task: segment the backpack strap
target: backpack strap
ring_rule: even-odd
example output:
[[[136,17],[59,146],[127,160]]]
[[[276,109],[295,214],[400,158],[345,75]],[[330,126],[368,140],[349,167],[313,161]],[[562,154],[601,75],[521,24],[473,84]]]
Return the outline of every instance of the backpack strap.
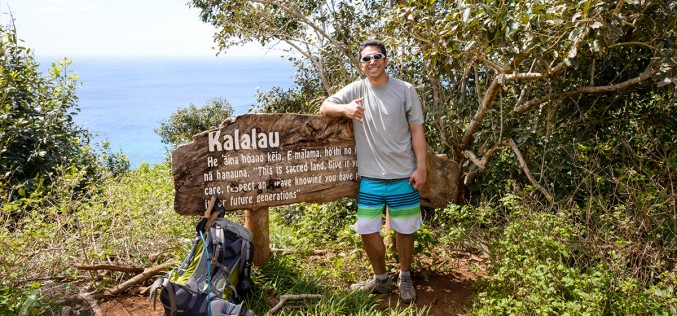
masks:
[[[244,272],[242,276],[249,277],[247,270],[248,266],[247,265],[247,259],[249,256],[249,246],[250,242],[243,239],[242,238],[240,253],[240,270]]]
[[[226,282],[229,288],[232,289],[233,297],[237,298],[239,295],[237,289],[232,285],[230,281],[231,272],[227,267],[222,264],[218,262],[215,261],[211,263],[213,265],[224,273],[224,279]],[[220,293],[215,290],[217,289],[212,289],[220,298],[223,294],[222,292]]]
[[[188,256],[187,257],[183,262],[181,266],[176,269],[176,273],[180,275],[184,275],[183,274],[188,267],[190,263],[193,259],[194,258],[197,246],[200,239],[199,237],[196,237],[193,241],[191,249]]]
[[[161,286],[162,292],[166,292],[171,305],[169,307],[172,316],[176,316],[177,310],[175,295],[173,287],[168,277],[160,277],[151,285],[150,292],[149,301],[152,301],[153,305],[153,310],[156,310],[157,295],[157,291]]]
[[[161,277],[156,279],[152,285],[151,284],[150,291],[149,302],[153,302],[153,310],[156,310],[157,293],[157,289],[159,289],[163,284],[164,277]]]
[[[212,261],[219,261],[222,255],[221,253],[224,249],[225,241],[225,236],[221,225],[217,223],[215,223],[213,228],[214,234],[213,233],[214,243],[214,248],[213,252],[212,257],[214,260]]]
[[[163,291],[167,291],[168,297],[170,304],[170,306],[171,316],[175,316],[177,312],[177,309],[175,295],[173,287],[169,280],[170,279],[165,278],[162,284],[163,288]]]

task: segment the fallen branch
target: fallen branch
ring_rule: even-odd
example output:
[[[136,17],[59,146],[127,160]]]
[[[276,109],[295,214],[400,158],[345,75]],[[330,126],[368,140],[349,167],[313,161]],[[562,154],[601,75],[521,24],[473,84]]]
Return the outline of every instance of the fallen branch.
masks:
[[[272,308],[270,309],[266,315],[271,315],[281,309],[286,301],[291,300],[301,300],[309,298],[322,298],[322,294],[300,294],[296,295],[286,294],[280,297],[280,301]]]
[[[270,251],[272,253],[291,254],[294,253],[299,253],[300,251],[296,249],[284,248],[271,248]],[[319,249],[321,250],[312,250],[311,253],[315,255],[322,255],[326,254],[329,250],[325,250]]]
[[[140,283],[160,273],[167,268],[176,264],[176,261],[171,260],[160,265],[150,268],[145,269],[142,273],[135,276],[127,281],[115,286],[104,293],[104,295],[116,295],[121,293],[125,291],[132,286]]]
[[[16,281],[15,280],[15,285],[23,284],[38,281],[61,281],[69,279],[71,279],[71,277],[65,276],[54,276],[52,277],[43,277],[27,279]]]
[[[145,268],[133,267],[122,266],[102,264],[100,265],[82,265],[76,266],[77,269],[82,270],[103,270],[116,271],[132,273],[138,274],[139,273],[143,273]]]

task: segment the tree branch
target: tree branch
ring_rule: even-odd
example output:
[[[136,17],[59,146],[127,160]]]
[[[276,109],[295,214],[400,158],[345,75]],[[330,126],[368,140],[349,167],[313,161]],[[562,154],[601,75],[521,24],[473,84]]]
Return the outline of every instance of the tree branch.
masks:
[[[609,49],[621,46],[635,45],[639,46],[643,46],[648,48],[654,51],[661,51],[656,47],[651,45],[643,42],[625,42],[623,43],[618,43],[611,45],[608,46]]]
[[[470,75],[470,71],[472,66],[472,63],[467,63],[465,67],[463,68],[463,72],[460,87],[459,85],[460,101],[461,104],[465,103],[465,99],[467,94],[466,91],[468,90],[466,90],[468,79]]]
[[[93,271],[100,270],[116,271],[123,272],[134,273],[136,274],[144,272],[144,268],[133,267],[113,265],[102,264],[100,265],[78,265],[75,267],[79,270]]]
[[[515,153],[518,159],[521,168],[530,181],[548,200],[552,201],[554,199],[547,190],[536,181],[528,167],[519,149],[515,143],[513,139],[509,139],[508,143]]]
[[[115,286],[103,293],[106,295],[116,295],[121,293],[125,291],[130,287],[134,285],[142,282],[160,273],[167,268],[177,264],[173,259],[160,265],[150,268],[145,269],[142,273],[135,276],[127,281]]]
[[[504,70],[501,66],[483,58],[482,56],[478,56],[478,60],[497,70],[499,73],[494,79],[485,93],[478,109],[465,132],[462,139],[462,146],[467,149],[473,141],[473,136],[479,129],[489,109],[491,109],[494,100],[499,92],[501,87],[509,80],[514,80],[516,75],[512,74],[506,75]],[[517,55],[510,64],[511,64],[510,70],[516,68],[525,58],[531,54],[532,50],[530,50],[522,54]],[[575,56],[579,43],[588,34],[587,30],[574,44],[569,54]],[[556,72],[550,72],[551,76]]]
[[[586,28],[584,32],[579,37],[575,39],[568,53],[566,58],[556,66],[547,73],[551,76],[561,71],[567,67],[565,60],[572,58],[571,59],[575,58],[579,49],[583,39],[589,34],[589,28]]]
[[[505,71],[502,66],[492,61],[486,59],[482,56],[480,56],[479,55],[478,60],[487,66],[495,70],[499,73],[501,74],[505,73]]]
[[[473,140],[473,136],[479,129],[486,115],[492,104],[502,85],[500,79],[503,75],[499,73],[493,80],[489,87],[485,93],[483,98],[477,111],[473,117],[470,123],[463,136],[462,140],[462,144],[464,148],[468,148]]]
[[[471,150],[465,150],[464,153],[477,167],[483,170],[484,169],[489,158],[497,151],[503,149],[507,146],[511,147],[517,157],[519,165],[522,170],[529,180],[548,200],[552,200],[551,194],[542,186],[536,181],[526,163],[519,149],[513,139],[507,139],[497,143],[480,158],[478,158]]]
[[[284,5],[282,2],[269,0],[249,0],[251,2],[276,6],[282,9],[289,14],[301,21],[306,25],[311,28],[317,33],[331,42],[335,47],[344,52],[351,62],[355,65],[359,65],[357,58],[349,51],[347,47],[338,42],[334,37],[330,36],[321,28],[314,24],[304,15]]]
[[[477,158],[477,157],[473,152],[469,150],[465,150],[464,153],[477,167],[483,170],[485,168],[489,158],[497,151],[503,149],[508,143],[507,139],[497,143],[490,149],[484,154],[483,154],[481,158]]]
[[[318,71],[322,85],[325,90],[328,94],[331,94],[330,87],[329,83],[326,77],[324,69],[317,58],[313,57],[309,52],[303,50],[297,45],[289,39],[283,39],[286,43],[295,49],[301,54],[309,60],[315,66]]]
[[[540,98],[534,99],[516,107],[513,111],[517,113],[524,113],[537,105],[544,104],[573,95],[580,94],[584,94],[605,93],[619,91],[642,82],[650,78],[658,72],[658,70],[652,68],[653,62],[651,62],[640,76],[628,80],[624,82],[613,85],[599,86],[591,86],[581,87],[562,93],[552,93]]]
[[[280,297],[280,301],[272,308],[269,311],[266,315],[271,315],[281,309],[286,301],[291,300],[301,300],[311,298],[322,298],[322,294],[300,294],[296,295],[286,294]]]

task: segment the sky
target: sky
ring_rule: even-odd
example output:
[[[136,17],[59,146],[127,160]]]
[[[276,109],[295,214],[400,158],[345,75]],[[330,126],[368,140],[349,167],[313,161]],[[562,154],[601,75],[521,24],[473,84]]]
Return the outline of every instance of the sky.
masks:
[[[10,9],[15,21],[18,38],[23,39],[26,46],[32,48],[36,56],[63,57],[73,58],[78,57],[197,57],[216,56],[217,52],[212,37],[215,31],[214,27],[201,21],[199,17],[199,10],[186,6],[187,0],[0,0],[0,24],[7,25],[10,21]],[[246,47],[229,49],[225,56],[242,57],[280,57],[279,53],[270,51],[252,43]]]

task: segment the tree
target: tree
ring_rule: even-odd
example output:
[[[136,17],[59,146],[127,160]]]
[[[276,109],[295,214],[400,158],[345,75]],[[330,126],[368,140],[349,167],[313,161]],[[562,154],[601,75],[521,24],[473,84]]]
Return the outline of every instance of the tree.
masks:
[[[497,1],[486,3],[482,1],[405,3],[400,1],[401,5],[392,19],[393,23],[409,26],[394,34],[392,40],[405,47],[419,46],[424,66],[416,69],[426,74],[424,83],[429,89],[428,108],[434,118],[434,131],[439,132],[441,144],[459,164],[467,165],[471,179],[473,174],[472,167],[485,168],[492,155],[508,146],[528,181],[550,198],[563,183],[556,181],[562,169],[546,167],[546,162],[562,161],[562,151],[549,150],[551,146],[568,146],[571,154],[571,138],[591,137],[574,132],[594,127],[581,120],[571,120],[572,116],[599,109],[598,115],[608,115],[621,105],[624,95],[637,91],[660,93],[652,83],[674,75],[677,62],[675,46],[677,17],[674,2],[666,1],[580,1]],[[568,144],[552,142],[557,134],[568,137]],[[541,168],[536,176],[532,170],[540,162]]]
[[[202,107],[198,108],[192,104],[187,108],[179,109],[171,115],[168,121],[160,121],[160,127],[155,129],[156,133],[161,136],[161,141],[166,144],[176,147],[181,144],[191,141],[192,136],[206,130],[218,127],[224,120],[233,114],[232,106],[224,98],[212,98]]]
[[[78,77],[67,69],[71,61],[65,60],[53,65],[46,76],[38,71],[38,67],[29,48],[21,46],[14,28],[0,27],[1,36],[0,41],[0,112],[0,188],[5,187],[13,191],[18,185],[20,191],[29,190],[35,179],[47,175],[59,166],[67,166],[74,162],[83,158],[84,147],[88,146],[90,135],[86,130],[79,127],[73,122],[73,116],[78,111],[75,91]]]
[[[190,4],[202,10],[201,18],[219,28],[215,38],[221,50],[253,40],[267,46],[284,42],[303,57],[294,58],[301,69],[302,85],[313,80],[322,84],[316,91],[323,98],[359,75],[356,56],[358,42],[373,36],[384,39],[390,47],[391,73],[415,84],[424,100],[428,137],[431,144],[464,168],[464,176],[456,180],[460,188],[471,185],[476,174],[491,165],[492,156],[498,153],[512,160],[526,182],[532,185],[548,198],[553,198],[559,188],[567,187],[571,180],[563,178],[561,171],[572,166],[548,163],[562,160],[562,150],[572,155],[575,144],[570,141],[576,131],[592,127],[587,120],[570,120],[572,112],[584,116],[587,110],[608,109],[597,114],[607,115],[622,106],[623,96],[634,91],[662,94],[668,89],[659,90],[654,84],[676,76],[677,4],[673,1],[545,1],[531,0],[486,2],[482,1],[347,1],[193,0]],[[460,203],[464,198],[463,189],[452,199]],[[561,142],[553,145],[555,135]],[[589,132],[581,137],[592,137]]]

